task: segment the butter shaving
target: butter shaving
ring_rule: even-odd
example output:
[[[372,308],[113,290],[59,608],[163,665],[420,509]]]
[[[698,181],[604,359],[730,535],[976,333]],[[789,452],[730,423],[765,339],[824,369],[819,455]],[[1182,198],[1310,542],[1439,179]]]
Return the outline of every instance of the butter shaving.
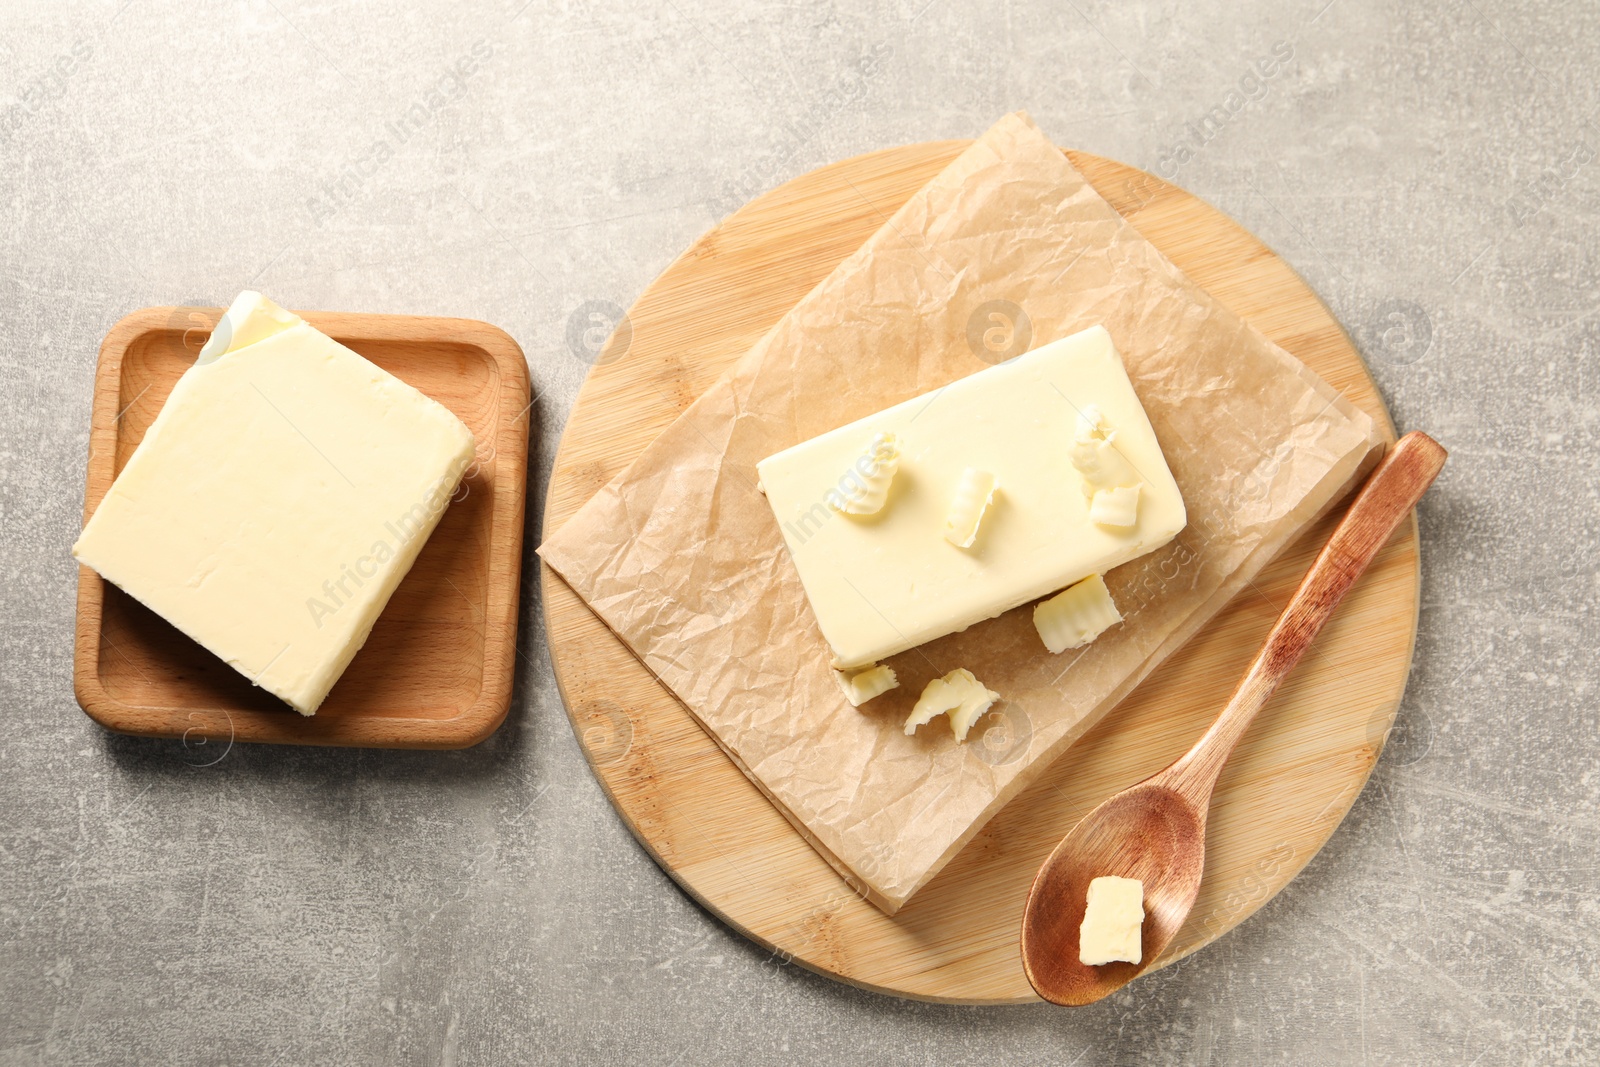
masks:
[[[1111,626],[1121,622],[1122,618],[1101,575],[1092,575],[1036,606],[1034,612],[1034,622],[1041,639],[1052,654],[1087,644]]]
[[[885,432],[877,434],[864,452],[840,479],[837,487],[826,494],[827,503],[837,511],[847,514],[864,516],[875,514],[883,508],[900,459],[898,442],[894,434]]]
[[[968,467],[964,472],[952,501],[946,521],[945,538],[959,548],[970,548],[975,542],[980,525],[997,489],[996,479],[992,473]]]
[[[999,697],[998,693],[988,689],[967,669],[959,668],[929,682],[923,691],[906,722],[904,731],[908,736],[939,714],[948,713],[952,729],[958,742],[964,742],[973,723],[985,713]]]
[[[893,669],[885,665],[873,665],[864,669],[853,671],[833,671],[835,680],[852,706],[857,707],[897,687],[899,683]]]

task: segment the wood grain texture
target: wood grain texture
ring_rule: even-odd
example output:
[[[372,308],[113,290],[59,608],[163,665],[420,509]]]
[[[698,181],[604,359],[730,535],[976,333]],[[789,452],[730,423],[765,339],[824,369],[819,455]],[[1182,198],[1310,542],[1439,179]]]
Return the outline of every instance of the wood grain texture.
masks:
[[[1035,872],[1062,836],[1094,805],[1174,761],[1213,721],[1337,519],[1319,523],[994,820],[892,919],[854,894],[614,635],[550,569],[542,568],[543,600],[553,661],[573,726],[602,785],[636,838],[685,890],[732,926],[789,962],[871,989],[927,1000],[996,1003],[1036,1000],[1022,968],[1018,944],[1023,905]],[[546,504],[545,529],[553,530],[626,465],[793,305],[970,142],[949,140],[876,152],[824,167],[761,196],[701,237],[641,295],[581,389],[556,458]],[[1193,911],[1161,962],[1169,962],[1209,942],[1252,913],[1291,879],[1331,835],[1365,782],[1393,719],[1408,673],[1418,605],[1418,562],[1414,519],[1381,552],[1301,666],[1244,738],[1217,785],[1208,838],[1205,880]],[[1120,163],[1070,151],[1067,155],[1105,197],[1196,282],[1306,363],[1393,433],[1375,386],[1342,330],[1296,275],[1249,234],[1189,194]]]
[[[508,334],[486,323],[446,318],[303,312],[306,321],[451,409],[471,429],[477,440],[477,460],[408,575],[401,582],[362,648],[313,718],[303,718],[85,566],[80,568],[74,671],[77,701],[92,718],[117,732],[181,738],[209,758],[233,741],[373,747],[456,748],[473,745],[497,729],[510,707],[525,508],[530,383],[524,355]],[[222,314],[222,308],[156,307],[134,312],[115,325],[102,343],[95,382],[84,515],[86,522]]]
[[[1180,930],[1195,902],[1202,879],[1207,818],[1214,787],[1233,749],[1274,693],[1310,648],[1341,602],[1442,470],[1446,451],[1426,434],[1414,430],[1389,449],[1303,578],[1227,705],[1191,749],[1166,769],[1095,807],[1059,844],[1037,874],[1026,903],[1021,936],[1024,969],[1035,990],[1050,1002],[1078,1007],[1100,1000],[1144,972]],[[1092,881],[1105,875],[1142,882],[1145,913],[1139,960],[1089,966],[1081,961],[1080,930]]]

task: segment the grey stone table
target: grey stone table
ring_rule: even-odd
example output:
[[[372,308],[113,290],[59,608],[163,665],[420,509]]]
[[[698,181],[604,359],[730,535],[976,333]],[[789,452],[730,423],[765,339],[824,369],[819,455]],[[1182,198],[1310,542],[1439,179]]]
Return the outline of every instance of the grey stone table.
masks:
[[[1600,11],[1592,2],[1215,0],[1156,4],[1023,0],[978,11],[950,0],[728,6],[505,2],[343,5],[313,0],[102,0],[63,5],[8,2],[0,16],[0,812],[0,1063],[997,1063],[1579,1064],[1600,1062],[1600,788],[1596,595],[1600,405],[1596,90]],[[76,571],[66,552],[78,528],[97,341],[127,311],[154,303],[222,303],[251,286],[292,307],[470,316],[504,326],[526,349],[535,384],[537,497],[586,366],[566,345],[568,316],[591,299],[624,304],[729,206],[819,164],[882,146],[975,134],[1014,108],[1026,108],[1058,142],[1138,164],[1186,186],[1241,221],[1298,268],[1357,338],[1402,428],[1426,428],[1453,450],[1451,465],[1423,506],[1424,596],[1416,664],[1397,732],[1345,826],[1287,891],[1215,946],[1089,1010],[943,1008],[864,994],[771,959],[690,902],[634,843],[589,773],[561,710],[529,581],[514,706],[504,729],[477,749],[443,754],[234,746],[223,758],[176,743],[108,736],[75,708],[70,680]]]

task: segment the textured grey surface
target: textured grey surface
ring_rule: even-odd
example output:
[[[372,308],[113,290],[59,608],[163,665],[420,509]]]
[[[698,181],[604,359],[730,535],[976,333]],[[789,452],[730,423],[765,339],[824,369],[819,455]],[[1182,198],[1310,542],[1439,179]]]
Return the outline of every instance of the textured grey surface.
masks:
[[[1597,100],[1600,12],[1593,3],[1198,0],[1189,3],[1019,2],[977,13],[949,0],[910,0],[854,10],[809,3],[736,7],[385,3],[358,17],[329,2],[22,4],[0,4],[0,751],[0,1063],[873,1062],[1578,1064],[1600,1061],[1600,771],[1596,759],[1597,366]],[[146,304],[221,303],[251,285],[292,307],[473,316],[506,327],[526,349],[537,390],[537,494],[586,366],[566,346],[567,317],[588,299],[626,303],[728,206],[818,164],[886,145],[975,134],[1010,109],[1027,108],[1055,140],[1166,173],[1240,220],[1298,268],[1359,340],[1402,428],[1427,428],[1453,449],[1450,467],[1422,508],[1425,597],[1414,673],[1396,736],[1348,821],[1290,889],[1214,947],[1090,1010],[937,1008],[862,993],[773,961],[687,900],[633,842],[588,772],[562,713],[531,602],[513,713],[500,733],[474,751],[440,754],[236,747],[226,753],[106,735],[75,708],[70,680],[75,570],[66,552],[78,528],[95,347],[113,321]],[[1251,71],[1277,47],[1294,55],[1269,77]]]

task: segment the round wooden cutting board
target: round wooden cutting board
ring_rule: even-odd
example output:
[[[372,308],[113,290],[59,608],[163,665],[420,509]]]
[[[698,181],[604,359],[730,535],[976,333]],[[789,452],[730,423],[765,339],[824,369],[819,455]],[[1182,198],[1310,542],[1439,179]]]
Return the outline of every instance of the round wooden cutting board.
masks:
[[[1176,759],[1218,713],[1334,523],[1319,523],[994,820],[892,919],[855,894],[561,579],[544,567],[542,585],[551,654],[571,720],[596,774],[627,825],[655,859],[696,900],[779,958],[873,990],[935,1001],[1006,1003],[1034,1000],[1018,955],[1020,920],[1031,878],[1054,845],[1091,806]],[[969,143],[949,140],[875,152],[812,171],[751,202],[699,239],[644,292],[597,358],[568,421],[551,478],[544,524],[552,531],[626,465],[789,309]],[[1205,881],[1193,913],[1162,962],[1171,962],[1215,939],[1251,914],[1286,884],[1328,839],[1362,789],[1393,721],[1409,671],[1420,591],[1415,519],[1402,527],[1240,745],[1219,782],[1210,816]],[[1226,217],[1187,193],[1125,164],[1071,151],[1067,156],[1109,201],[1188,275],[1368,411],[1394,439],[1386,411],[1358,354],[1321,302],[1282,261]]]

